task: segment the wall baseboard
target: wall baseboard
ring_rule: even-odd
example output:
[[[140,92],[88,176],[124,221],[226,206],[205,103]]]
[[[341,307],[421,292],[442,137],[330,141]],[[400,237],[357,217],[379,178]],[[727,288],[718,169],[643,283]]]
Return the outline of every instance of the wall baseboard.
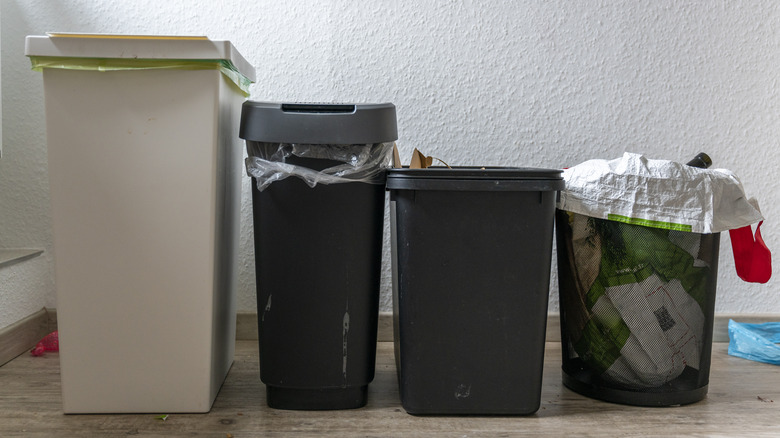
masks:
[[[713,326],[713,342],[729,342],[728,332],[727,328],[729,319],[733,319],[740,322],[759,323],[774,321],[780,321],[780,315],[732,314],[716,314]],[[237,334],[237,339],[257,340],[257,314],[253,312],[238,313]],[[381,312],[379,316],[378,333],[377,339],[381,342],[393,342],[393,316],[391,312]],[[547,328],[546,339],[550,342],[560,342],[560,315],[556,313],[549,313],[547,319]]]
[[[20,355],[30,350],[45,336],[51,332],[50,327],[50,318],[49,311],[44,308],[39,311],[0,330],[0,367]]]
[[[236,333],[236,340],[258,340],[257,313],[253,312],[237,312]],[[379,315],[377,340],[381,342],[393,342],[393,321],[391,312],[381,312]]]
[[[730,319],[740,322],[747,323],[762,323],[767,322],[780,321],[780,315],[772,314],[715,314],[713,324],[713,342],[729,343],[728,327],[728,323]],[[548,315],[547,324],[547,333],[546,338],[548,342],[560,342],[560,315],[557,313],[552,313]]]
[[[34,347],[37,342],[46,335],[57,329],[57,316],[56,309],[49,309],[45,308],[7,327],[0,330],[0,366]],[[740,315],[716,314],[714,322],[713,342],[729,342],[727,327],[730,318],[740,322],[759,323],[773,321],[780,321],[780,315],[762,314],[744,314]],[[236,340],[258,340],[257,317],[256,312],[238,312],[237,317]],[[383,312],[379,314],[378,334],[377,339],[381,342],[393,342],[393,316],[391,312]],[[560,316],[556,313],[548,314],[546,339],[550,342],[560,342]]]
[[[4,267],[36,257],[42,254],[44,250],[38,249],[28,249],[6,248],[2,248],[0,251],[0,267]]]

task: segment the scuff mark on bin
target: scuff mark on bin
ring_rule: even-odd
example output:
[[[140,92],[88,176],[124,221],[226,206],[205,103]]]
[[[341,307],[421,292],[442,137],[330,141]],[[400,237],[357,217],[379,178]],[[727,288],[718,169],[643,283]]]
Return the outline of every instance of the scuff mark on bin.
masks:
[[[342,331],[343,353],[343,359],[342,370],[346,385],[347,373],[348,351],[348,336],[350,320],[348,308],[348,300],[346,304],[346,309],[343,318]]]
[[[459,400],[462,399],[468,398],[470,395],[471,385],[461,384],[459,384],[456,389],[455,392],[455,398]]]
[[[266,313],[270,311],[271,309],[272,299],[272,295],[269,295],[268,299],[261,318],[261,321],[264,321]]]

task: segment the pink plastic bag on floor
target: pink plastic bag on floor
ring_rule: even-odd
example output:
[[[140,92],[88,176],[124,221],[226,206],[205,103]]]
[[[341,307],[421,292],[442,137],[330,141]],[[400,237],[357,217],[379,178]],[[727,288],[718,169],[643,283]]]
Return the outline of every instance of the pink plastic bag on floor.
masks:
[[[58,352],[59,348],[58,331],[54,331],[42,339],[30,353],[34,356],[42,356],[46,352]]]

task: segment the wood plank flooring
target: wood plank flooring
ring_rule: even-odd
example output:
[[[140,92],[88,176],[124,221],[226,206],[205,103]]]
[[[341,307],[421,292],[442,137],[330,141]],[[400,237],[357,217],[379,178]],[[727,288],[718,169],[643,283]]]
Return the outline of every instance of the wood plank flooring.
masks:
[[[62,415],[61,405],[58,354],[48,353],[41,358],[23,354],[0,368],[0,437],[91,437],[95,436],[206,437],[234,438],[243,437],[333,436],[344,437],[426,437],[599,436],[603,437],[660,436],[780,437],[780,367],[732,357],[726,354],[727,343],[714,343],[709,395],[705,400],[691,405],[667,408],[645,408],[606,403],[586,398],[562,387],[560,371],[561,349],[559,343],[547,342],[541,409],[534,415],[517,417],[473,417],[469,416],[423,417],[406,414],[400,404],[391,342],[379,342],[376,378],[369,388],[369,403],[365,408],[345,411],[285,411],[269,409],[266,405],[264,387],[259,378],[256,341],[237,341],[235,362],[210,414],[171,414],[165,421],[156,417],[167,413],[107,415]]]

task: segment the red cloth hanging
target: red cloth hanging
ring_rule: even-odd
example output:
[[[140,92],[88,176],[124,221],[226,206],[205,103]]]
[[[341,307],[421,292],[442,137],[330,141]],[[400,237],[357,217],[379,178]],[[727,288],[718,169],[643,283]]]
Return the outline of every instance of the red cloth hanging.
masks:
[[[747,282],[758,283],[765,283],[769,281],[772,272],[771,265],[771,253],[764,242],[759,229],[764,221],[758,223],[754,236],[750,226],[729,230],[731,242],[737,273],[740,278]]]

